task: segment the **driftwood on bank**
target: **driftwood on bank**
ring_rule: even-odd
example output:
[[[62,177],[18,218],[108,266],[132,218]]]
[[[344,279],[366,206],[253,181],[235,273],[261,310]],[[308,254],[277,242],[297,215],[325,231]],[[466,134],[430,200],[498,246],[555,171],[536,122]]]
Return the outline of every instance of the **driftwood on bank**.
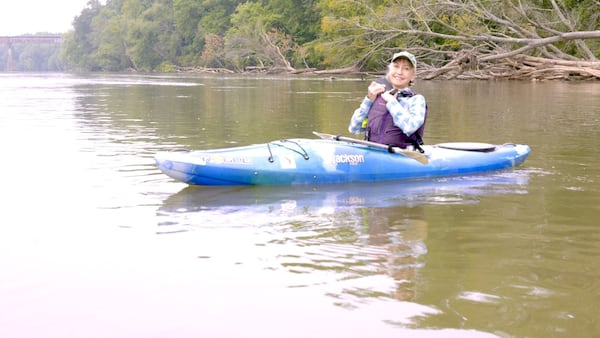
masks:
[[[481,62],[479,56],[463,52],[456,54],[455,58],[442,67],[437,68],[427,67],[419,72],[419,78],[428,80],[433,79],[483,79],[487,80],[502,79],[531,80],[600,80],[600,61],[582,61],[560,60],[530,56],[521,54],[492,61]]]
[[[600,80],[600,61],[561,60],[524,55],[520,54],[490,61],[481,61],[481,56],[466,52],[457,52],[453,59],[441,67],[434,67],[420,62],[417,78],[425,80],[441,79],[445,80],[456,79],[469,79],[492,80],[502,79],[539,81],[548,80]],[[358,71],[356,67],[351,67],[340,69],[315,71],[314,74],[367,74]]]
[[[199,67],[177,67],[176,72],[193,73],[227,73],[232,74],[236,72],[230,69],[222,68]]]
[[[523,80],[600,80],[600,61],[577,61],[552,59],[519,54],[501,59],[494,59],[490,61],[481,61],[485,57],[464,51],[455,54],[453,59],[441,67],[434,67],[421,62],[418,71],[418,78],[424,80],[442,79],[446,80],[453,79],[469,79],[492,80],[500,79]],[[344,68],[324,70],[318,70],[313,68],[295,69],[291,67],[259,67],[254,66],[244,68],[241,72],[223,68],[185,67],[178,68],[178,72],[213,73],[251,73],[280,74],[349,75],[365,75],[370,73],[360,71],[359,67],[353,66]]]

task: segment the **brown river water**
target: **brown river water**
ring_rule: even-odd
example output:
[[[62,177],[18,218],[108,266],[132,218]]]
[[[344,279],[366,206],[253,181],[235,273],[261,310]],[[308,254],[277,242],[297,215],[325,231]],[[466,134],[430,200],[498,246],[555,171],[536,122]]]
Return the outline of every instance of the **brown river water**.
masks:
[[[154,153],[175,148],[210,149],[299,137],[313,138],[312,131],[345,135],[349,117],[365,94],[369,79],[312,77],[102,74],[0,74],[0,125],[2,209],[0,216],[0,337],[400,337],[600,337],[597,306],[600,302],[600,206],[600,82],[520,82],[418,81],[414,89],[426,96],[430,111],[424,142],[473,141],[492,143],[526,143],[533,149],[530,158],[516,169],[473,176],[405,182],[287,187],[190,187],[164,176],[153,164]]]

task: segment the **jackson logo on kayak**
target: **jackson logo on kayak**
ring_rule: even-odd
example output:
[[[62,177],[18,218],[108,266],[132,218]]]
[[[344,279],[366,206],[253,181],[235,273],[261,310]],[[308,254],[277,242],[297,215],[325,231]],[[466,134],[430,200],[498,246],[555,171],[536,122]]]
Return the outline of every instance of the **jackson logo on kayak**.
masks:
[[[334,164],[347,163],[351,165],[357,165],[365,162],[364,156],[359,154],[336,154],[333,158],[333,162]]]
[[[340,164],[348,163],[350,165],[357,165],[365,162],[364,156],[359,154],[337,154],[332,157],[331,163],[335,165]],[[296,169],[296,162],[293,156],[279,156],[280,163],[281,169]]]

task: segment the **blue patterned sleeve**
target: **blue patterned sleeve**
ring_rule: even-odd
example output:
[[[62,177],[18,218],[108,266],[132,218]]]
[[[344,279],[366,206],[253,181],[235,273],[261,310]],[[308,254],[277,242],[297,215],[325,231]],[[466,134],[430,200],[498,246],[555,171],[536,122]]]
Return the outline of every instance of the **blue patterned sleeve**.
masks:
[[[358,134],[365,131],[365,128],[363,128],[363,121],[367,118],[368,114],[373,102],[366,97],[365,97],[362,102],[359,108],[356,109],[352,115],[348,129],[349,132],[353,134]]]
[[[385,105],[392,116],[395,125],[399,127],[407,136],[409,136],[416,132],[424,122],[426,111],[426,103],[423,95],[418,94],[411,97],[401,97],[398,101],[392,100]]]

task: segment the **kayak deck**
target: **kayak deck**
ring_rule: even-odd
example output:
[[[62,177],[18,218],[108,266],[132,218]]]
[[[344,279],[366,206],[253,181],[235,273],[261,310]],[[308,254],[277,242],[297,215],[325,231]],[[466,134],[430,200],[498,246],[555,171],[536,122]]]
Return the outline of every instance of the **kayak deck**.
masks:
[[[517,166],[524,162],[530,152],[530,146],[515,144],[494,145],[491,151],[487,145],[485,151],[474,149],[456,149],[445,144],[439,147],[435,145],[423,146],[424,154],[428,161],[424,164],[402,153],[391,153],[387,150],[343,141],[299,138],[281,140],[260,144],[229,148],[191,151],[163,152],[156,154],[155,159],[158,168],[167,175],[179,181],[193,185],[286,185],[365,182],[462,175],[504,169]]]

